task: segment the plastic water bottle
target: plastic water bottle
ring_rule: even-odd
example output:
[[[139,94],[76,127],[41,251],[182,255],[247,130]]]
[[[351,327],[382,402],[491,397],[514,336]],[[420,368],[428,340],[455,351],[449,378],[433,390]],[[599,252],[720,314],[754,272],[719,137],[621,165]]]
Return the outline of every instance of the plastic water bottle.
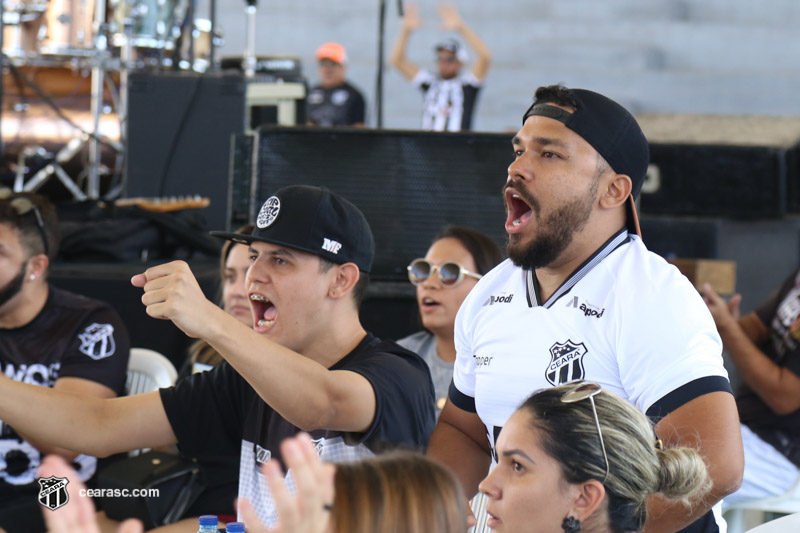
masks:
[[[245,527],[244,523],[238,522],[230,522],[232,523],[227,523],[226,528],[226,533],[245,533]]]
[[[198,533],[218,533],[218,520],[217,516],[213,515],[203,515],[199,517],[199,526]]]

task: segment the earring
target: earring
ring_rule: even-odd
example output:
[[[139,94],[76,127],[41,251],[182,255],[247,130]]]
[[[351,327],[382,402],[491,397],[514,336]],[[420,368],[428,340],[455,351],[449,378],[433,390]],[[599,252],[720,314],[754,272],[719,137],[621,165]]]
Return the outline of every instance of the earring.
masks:
[[[564,519],[562,523],[562,529],[567,533],[576,533],[580,532],[582,528],[580,520],[579,520],[571,516]]]
[[[31,279],[29,280],[34,280],[36,278],[35,274],[30,274],[29,278]]]

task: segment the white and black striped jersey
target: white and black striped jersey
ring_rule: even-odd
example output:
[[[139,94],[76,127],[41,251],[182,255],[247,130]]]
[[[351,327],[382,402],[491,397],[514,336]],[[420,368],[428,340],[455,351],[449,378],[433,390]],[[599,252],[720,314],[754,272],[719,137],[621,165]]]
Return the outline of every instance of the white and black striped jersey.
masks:
[[[713,320],[699,293],[676,268],[647,250],[640,239],[621,230],[580,266],[546,302],[539,298],[537,281],[533,272],[515,266],[508,259],[482,278],[463,303],[456,318],[455,337],[457,356],[449,398],[459,408],[477,413],[485,425],[492,450],[502,425],[532,392],[583,378],[600,384],[603,388],[626,399],[654,418],[662,417],[687,402],[710,391],[731,390],[721,355],[722,345]]]
[[[472,119],[478,93],[481,87],[481,81],[470,72],[464,72],[451,79],[444,79],[434,75],[429,71],[421,69],[411,82],[422,90],[424,95],[422,129],[429,131],[467,131],[471,129]]]

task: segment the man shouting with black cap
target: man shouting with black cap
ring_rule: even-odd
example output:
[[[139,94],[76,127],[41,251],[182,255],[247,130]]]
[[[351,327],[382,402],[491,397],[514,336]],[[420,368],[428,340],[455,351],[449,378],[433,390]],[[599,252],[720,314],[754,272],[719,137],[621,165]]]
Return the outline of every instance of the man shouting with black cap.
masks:
[[[177,443],[184,456],[207,458],[232,453],[241,454],[239,496],[249,498],[266,524],[276,521],[274,503],[259,468],[272,457],[281,460],[279,442],[301,430],[309,431],[323,460],[342,461],[364,457],[383,447],[401,445],[422,450],[434,423],[432,383],[425,363],[416,355],[366,332],[359,323],[358,310],[374,255],[374,240],[365,217],[353,204],[323,188],[291,185],[278,191],[263,204],[252,235],[215,233],[219,236],[249,244],[251,261],[246,280],[255,322],[252,330],[206,299],[185,262],[175,262],[154,267],[132,279],[133,285],[145,288],[142,299],[150,316],[171,320],[189,336],[202,338],[226,358],[228,363],[158,392],[125,398],[115,402],[79,400],[0,379],[0,417],[41,438],[56,442],[67,448],[103,455],[133,449]]]
[[[537,390],[578,380],[589,380],[626,399],[657,421],[656,432],[663,445],[696,445],[706,460],[714,485],[707,498],[690,508],[653,498],[648,503],[646,524],[639,523],[644,515],[615,492],[614,478],[625,474],[609,470],[605,483],[611,530],[660,532],[720,530],[710,510],[713,504],[736,489],[741,481],[743,459],[737,412],[721,356],[721,343],[712,319],[696,289],[676,269],[646,249],[640,237],[634,199],[642,187],[649,159],[648,143],[633,116],[616,102],[588,90],[552,86],[539,88],[512,143],[515,155],[503,191],[507,213],[508,259],[482,278],[462,305],[455,324],[456,363],[448,400],[431,439],[429,453],[457,470],[467,493],[473,495],[491,463],[499,461],[494,448],[503,425],[524,399]],[[502,509],[503,493],[489,493],[489,510]]]

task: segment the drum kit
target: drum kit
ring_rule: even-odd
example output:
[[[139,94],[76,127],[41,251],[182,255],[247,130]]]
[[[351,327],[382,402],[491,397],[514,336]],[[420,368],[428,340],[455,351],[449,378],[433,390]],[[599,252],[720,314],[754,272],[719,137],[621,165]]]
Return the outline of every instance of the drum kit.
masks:
[[[57,178],[76,200],[101,198],[101,177],[109,177],[111,182],[102,196],[108,198],[118,195],[124,186],[122,181],[128,73],[140,70],[181,70],[203,72],[215,68],[214,50],[222,40],[214,24],[215,1],[208,19],[195,18],[195,0],[0,0],[2,9],[3,101],[1,120],[4,157],[11,159],[15,190],[36,191],[52,177]],[[64,168],[84,151],[88,154],[75,177]]]

